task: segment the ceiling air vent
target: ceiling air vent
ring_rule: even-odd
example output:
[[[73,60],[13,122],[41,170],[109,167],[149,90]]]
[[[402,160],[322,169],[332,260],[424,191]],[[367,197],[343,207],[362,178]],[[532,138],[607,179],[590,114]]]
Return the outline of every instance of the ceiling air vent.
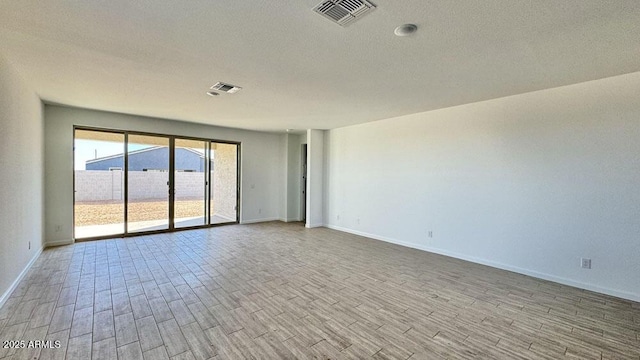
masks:
[[[314,11],[322,15],[332,21],[342,26],[346,26],[374,10],[375,10],[376,6],[365,0],[325,0],[312,9]]]
[[[235,93],[242,89],[241,87],[236,86],[229,84],[221,82],[217,82],[217,83],[213,85],[210,89],[213,90],[218,90],[222,92],[231,93],[229,94]]]

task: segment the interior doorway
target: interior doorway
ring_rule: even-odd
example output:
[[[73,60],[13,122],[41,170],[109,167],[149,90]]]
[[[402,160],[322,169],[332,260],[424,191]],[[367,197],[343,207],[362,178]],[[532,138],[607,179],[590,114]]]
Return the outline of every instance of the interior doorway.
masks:
[[[301,212],[300,217],[302,222],[306,224],[306,206],[307,200],[306,202],[307,176],[308,176],[307,169],[307,144],[302,144],[301,159],[302,168],[301,171],[302,175],[301,184],[301,207],[300,205]]]

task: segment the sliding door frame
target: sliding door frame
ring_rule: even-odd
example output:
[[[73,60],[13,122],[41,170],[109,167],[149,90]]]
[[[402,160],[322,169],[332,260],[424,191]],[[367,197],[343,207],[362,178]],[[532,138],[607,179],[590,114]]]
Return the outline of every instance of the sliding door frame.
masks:
[[[106,239],[132,237],[145,235],[176,232],[186,230],[200,229],[235,224],[239,224],[240,220],[241,169],[241,142],[186,136],[118,129],[105,128],[79,125],[73,125],[72,179],[73,187],[73,226],[72,235],[75,242],[79,242]],[[124,159],[124,197],[124,233],[96,236],[77,239],[75,235],[75,211],[76,198],[75,193],[75,150],[76,130],[113,133],[124,135],[123,155]],[[169,210],[168,218],[169,222],[168,229],[133,232],[129,232],[128,225],[128,154],[129,135],[135,135],[165,137],[169,139],[169,196],[168,200]],[[175,139],[202,141],[205,143],[205,202],[205,224],[185,227],[175,228]],[[218,143],[236,145],[236,216],[235,221],[211,224],[211,197],[212,185],[210,168],[211,143]]]
[[[123,154],[126,154],[127,148],[127,134],[125,131],[113,129],[97,128],[74,125],[73,129],[72,152],[72,174],[73,194],[72,217],[72,235],[74,242],[78,242],[90,240],[97,240],[121,237],[127,232],[127,191],[126,187],[127,181],[127,172],[125,171],[127,164],[127,157],[124,155],[123,165],[124,186],[122,190],[124,193],[123,197],[124,205],[123,209],[124,233],[120,233],[76,239],[76,172],[75,168],[76,146],[76,131],[79,130],[118,134],[123,134]]]
[[[209,197],[208,206],[207,212],[208,222],[211,226],[216,226],[232,224],[239,224],[240,220],[240,193],[241,195],[240,183],[241,153],[240,148],[241,144],[239,142],[225,141],[213,140],[209,140],[207,147],[208,147],[209,155],[211,155],[211,144],[214,143],[227,144],[232,145],[236,145],[236,199],[235,203],[236,211],[235,222],[230,221],[230,222],[219,223],[215,224],[211,224],[211,205],[212,187],[211,170],[210,168],[212,159],[208,156],[208,184],[208,192],[207,196]]]

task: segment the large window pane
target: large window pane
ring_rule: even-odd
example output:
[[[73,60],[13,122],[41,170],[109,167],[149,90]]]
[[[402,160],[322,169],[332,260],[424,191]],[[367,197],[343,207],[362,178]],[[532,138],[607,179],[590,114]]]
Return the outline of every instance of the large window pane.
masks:
[[[124,177],[123,173],[124,165],[124,134],[109,132],[84,130],[76,129],[74,135],[74,188],[75,192],[74,215],[74,234],[77,239],[123,234],[125,230],[124,225]]]
[[[212,142],[211,145],[211,177],[212,184],[211,189],[211,224],[235,222],[237,218],[237,161],[238,145]]]
[[[138,232],[168,229],[169,225],[169,138],[165,137],[132,134],[128,136],[128,193],[127,218],[128,232]]]
[[[206,225],[205,208],[205,190],[206,186],[205,181],[205,150],[206,142],[186,139],[175,139],[175,171],[174,180],[175,184],[174,211],[174,226],[177,228],[184,227]]]

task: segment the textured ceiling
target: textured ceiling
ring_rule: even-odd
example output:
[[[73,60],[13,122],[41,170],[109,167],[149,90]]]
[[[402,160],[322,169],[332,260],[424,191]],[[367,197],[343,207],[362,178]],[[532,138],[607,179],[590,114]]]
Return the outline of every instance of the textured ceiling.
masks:
[[[45,101],[74,106],[251,129],[277,131],[312,128],[327,129],[602,78],[640,70],[640,0],[469,1],[441,0],[374,1],[378,9],[344,29],[310,10],[319,0],[240,1],[236,0],[176,1],[140,0],[83,1],[11,0],[0,2],[0,55],[7,58]],[[204,93],[218,80],[244,87],[239,93],[209,97]],[[394,28],[403,23],[417,23],[419,32],[403,39],[393,35]]]

